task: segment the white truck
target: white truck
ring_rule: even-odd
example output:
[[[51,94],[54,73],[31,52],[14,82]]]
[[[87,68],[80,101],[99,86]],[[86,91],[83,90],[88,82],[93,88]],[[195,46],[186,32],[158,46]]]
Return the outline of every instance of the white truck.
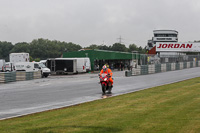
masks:
[[[44,77],[48,77],[51,72],[50,69],[49,69],[44,65],[42,63],[36,62],[17,62],[16,61],[15,66],[16,71],[21,71],[32,72],[41,70],[41,76]]]
[[[20,62],[29,62],[29,53],[11,53],[10,52],[9,57],[10,62],[14,64],[15,66],[15,63]]]
[[[0,72],[5,72],[6,71],[5,64],[5,60],[4,59],[0,59]]]

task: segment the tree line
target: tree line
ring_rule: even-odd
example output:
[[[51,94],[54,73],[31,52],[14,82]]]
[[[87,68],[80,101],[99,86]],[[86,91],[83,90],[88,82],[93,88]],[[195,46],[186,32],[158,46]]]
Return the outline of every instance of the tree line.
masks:
[[[123,44],[117,43],[114,44],[110,46],[104,45],[99,45],[93,44],[87,47],[83,47],[78,44],[75,44],[71,42],[67,43],[68,42],[63,42],[55,40],[51,40],[40,38],[39,39],[35,39],[31,42],[29,43],[25,42],[21,42],[17,43],[14,45],[10,42],[2,41],[0,41],[0,59],[4,59],[7,61],[9,61],[9,54],[12,53],[17,53],[24,52],[29,53],[31,60],[33,60],[38,61],[42,59],[53,58],[57,58],[62,56],[63,52],[68,52],[77,51],[81,49],[91,49],[108,50],[115,51],[128,52],[137,51],[140,53],[145,53],[145,48],[139,47],[138,46],[134,44],[130,44],[128,48]]]

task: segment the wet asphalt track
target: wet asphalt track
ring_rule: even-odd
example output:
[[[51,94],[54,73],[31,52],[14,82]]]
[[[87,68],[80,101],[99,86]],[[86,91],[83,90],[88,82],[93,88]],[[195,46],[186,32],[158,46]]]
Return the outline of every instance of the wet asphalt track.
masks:
[[[47,78],[27,81],[23,81],[10,83],[6,84],[0,84],[0,119],[5,119],[19,116],[34,113],[52,109],[64,107],[80,103],[101,99],[101,90],[97,73],[93,74],[83,74],[75,75],[55,76],[51,76]],[[125,77],[125,71],[121,72],[116,71],[113,76],[114,80],[114,84],[113,93],[114,96],[145,89],[152,87],[184,80],[200,76],[200,69],[198,66],[197,68],[193,68],[181,70],[147,75],[137,76]]]

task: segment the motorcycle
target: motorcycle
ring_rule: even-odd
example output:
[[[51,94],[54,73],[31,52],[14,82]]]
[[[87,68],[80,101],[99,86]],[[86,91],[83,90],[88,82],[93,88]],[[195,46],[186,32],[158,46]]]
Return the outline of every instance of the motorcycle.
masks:
[[[102,87],[102,93],[105,94],[106,94],[106,91],[108,91],[108,94],[112,94],[111,93],[112,86],[107,85],[109,84],[109,80],[110,76],[108,73],[108,75],[106,74],[102,74],[100,75],[99,75],[101,87]]]

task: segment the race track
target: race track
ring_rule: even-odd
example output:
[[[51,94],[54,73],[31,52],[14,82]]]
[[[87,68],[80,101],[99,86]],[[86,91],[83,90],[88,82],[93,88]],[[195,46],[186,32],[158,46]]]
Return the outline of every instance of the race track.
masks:
[[[101,99],[101,90],[97,73],[93,74],[86,73],[88,74],[71,75],[59,76],[51,76],[47,78],[27,81],[23,81],[10,83],[6,84],[0,84],[0,119],[5,119],[19,116],[34,113],[48,110],[52,109],[59,108],[90,101]],[[114,83],[113,94],[114,96],[132,92],[166,84],[172,83],[200,76],[200,66],[195,68],[186,69],[180,70],[154,74],[137,76],[125,77],[125,71],[117,71],[113,73]]]

